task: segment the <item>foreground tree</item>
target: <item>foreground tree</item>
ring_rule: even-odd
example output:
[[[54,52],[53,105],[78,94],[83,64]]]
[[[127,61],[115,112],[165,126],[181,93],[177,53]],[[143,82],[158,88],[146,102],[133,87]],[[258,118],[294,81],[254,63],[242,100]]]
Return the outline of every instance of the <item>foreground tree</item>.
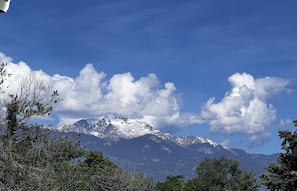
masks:
[[[279,137],[283,140],[281,144],[281,148],[286,152],[280,154],[276,162],[274,163],[270,163],[266,169],[266,172],[260,176],[262,182],[269,190],[276,191],[288,191],[297,190],[297,129],[294,133],[288,130],[279,131]],[[297,119],[294,122],[295,128],[297,125]]]
[[[50,91],[50,88],[41,80],[32,75],[24,79],[20,82],[18,91],[14,94],[7,95],[5,91],[6,89],[1,86],[2,99],[1,100],[1,109],[0,164],[0,190],[33,190],[50,189],[52,185],[56,185],[56,167],[58,163],[69,161],[72,158],[77,157],[80,150],[79,146],[69,139],[58,137],[50,133],[48,129],[43,128],[42,125],[33,124],[33,119],[39,117],[45,117],[49,116],[53,109],[53,104],[59,101],[59,95],[57,91]],[[5,70],[6,64],[0,64],[0,85],[3,85],[5,80],[10,76]]]
[[[187,182],[185,190],[198,191],[239,191],[248,191],[257,190],[257,186],[256,179],[254,179],[252,174],[239,169],[238,166],[239,165],[237,161],[223,157],[219,158],[205,158],[196,168],[197,177]]]

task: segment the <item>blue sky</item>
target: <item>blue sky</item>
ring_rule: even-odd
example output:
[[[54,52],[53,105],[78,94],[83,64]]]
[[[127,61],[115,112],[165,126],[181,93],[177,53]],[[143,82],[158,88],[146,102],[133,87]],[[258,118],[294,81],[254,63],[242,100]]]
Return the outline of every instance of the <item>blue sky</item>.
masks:
[[[16,73],[14,82],[31,73],[37,74],[59,89],[64,100],[57,108],[56,116],[61,119],[60,124],[74,119],[99,116],[108,113],[118,113],[143,120],[155,126],[178,135],[193,135],[204,136],[224,145],[243,148],[251,152],[264,153],[280,152],[280,141],[277,134],[279,130],[292,127],[296,103],[297,44],[296,9],[297,2],[293,1],[217,1],[213,0],[203,1],[198,0],[180,1],[175,0],[153,1],[113,1],[91,0],[83,2],[75,1],[53,1],[35,0],[21,1],[13,0],[7,14],[0,15],[1,30],[0,35],[0,60],[10,62],[10,70]]]

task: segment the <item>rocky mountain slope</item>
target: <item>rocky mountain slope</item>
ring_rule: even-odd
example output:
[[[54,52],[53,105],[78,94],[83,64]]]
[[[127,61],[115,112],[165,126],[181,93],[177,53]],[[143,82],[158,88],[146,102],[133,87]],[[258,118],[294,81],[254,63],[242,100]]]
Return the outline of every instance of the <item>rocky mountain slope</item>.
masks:
[[[87,149],[101,151],[112,160],[131,173],[135,173],[144,172],[147,176],[151,176],[156,180],[163,180],[168,175],[173,175],[182,174],[187,177],[191,177],[195,174],[194,170],[197,163],[207,157],[215,157],[226,156],[239,161],[242,168],[252,172],[257,175],[263,172],[267,162],[276,161],[277,154],[273,155],[253,154],[237,148],[228,148],[218,144],[213,141],[203,137],[193,136],[176,137],[168,133],[165,133],[141,121],[120,116],[106,116],[101,118],[83,119],[72,124],[68,124],[58,128],[59,131],[77,133],[79,133],[82,143]]]

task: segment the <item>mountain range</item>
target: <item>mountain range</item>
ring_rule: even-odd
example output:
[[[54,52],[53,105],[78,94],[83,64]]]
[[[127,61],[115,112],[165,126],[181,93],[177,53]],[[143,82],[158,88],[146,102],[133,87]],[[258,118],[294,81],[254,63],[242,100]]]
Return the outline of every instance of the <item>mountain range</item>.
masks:
[[[116,115],[110,115],[98,118],[82,119],[74,123],[67,124],[57,129],[62,132],[80,134],[79,138],[82,144],[86,149],[100,151],[107,157],[130,173],[142,173],[153,178],[158,181],[163,181],[166,176],[182,174],[187,178],[192,178],[195,173],[195,168],[200,161],[207,157],[211,158],[216,157],[225,156],[233,159],[239,161],[240,167],[257,175],[263,173],[268,162],[274,162],[279,154],[268,155],[251,153],[239,148],[233,148],[222,146],[207,138],[196,136],[182,136],[178,137],[161,131],[144,122],[138,120]]]

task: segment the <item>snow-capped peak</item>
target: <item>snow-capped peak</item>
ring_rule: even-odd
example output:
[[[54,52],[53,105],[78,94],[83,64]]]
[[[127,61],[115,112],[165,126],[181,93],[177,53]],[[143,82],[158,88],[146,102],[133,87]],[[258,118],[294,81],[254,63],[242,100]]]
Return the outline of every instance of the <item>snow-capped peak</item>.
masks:
[[[133,138],[145,135],[146,134],[159,134],[160,131],[143,122],[134,119],[128,118],[121,116],[112,115],[108,116],[105,116],[101,118],[83,119],[78,121],[73,124],[69,124],[59,128],[60,131],[68,131],[81,133],[90,134],[102,138],[112,137],[125,138]]]
[[[105,117],[96,118],[82,119],[72,124],[65,125],[57,129],[61,131],[71,132],[75,132],[93,135],[100,138],[104,138],[119,139],[119,138],[130,139],[142,136],[149,134],[154,135],[164,140],[170,140],[183,147],[186,147],[193,144],[204,143],[210,144],[215,147],[219,145],[218,144],[209,139],[202,137],[194,136],[190,136],[176,137],[168,133],[165,133],[159,130],[154,128],[148,124],[144,122],[134,119],[117,115],[103,116]]]

